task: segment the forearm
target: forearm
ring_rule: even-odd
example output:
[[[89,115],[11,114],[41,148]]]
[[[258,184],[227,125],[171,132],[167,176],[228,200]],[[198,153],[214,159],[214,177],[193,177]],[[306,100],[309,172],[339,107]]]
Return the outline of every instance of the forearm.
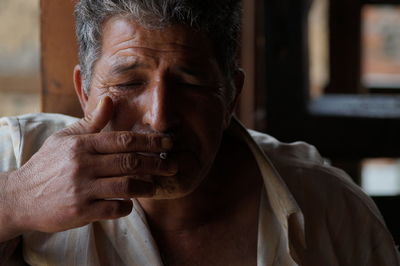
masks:
[[[14,172],[7,172],[5,173],[0,173],[0,244],[9,240],[13,239],[17,237],[23,233],[19,228],[16,222],[16,207],[14,203],[16,195],[12,196],[14,193],[8,189],[10,188],[9,183],[13,178]]]

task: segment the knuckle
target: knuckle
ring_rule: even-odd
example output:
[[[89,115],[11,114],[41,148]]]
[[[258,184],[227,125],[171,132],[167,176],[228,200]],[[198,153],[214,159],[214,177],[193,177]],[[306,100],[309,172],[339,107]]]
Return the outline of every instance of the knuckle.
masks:
[[[74,134],[75,131],[78,131],[86,127],[84,126],[89,123],[88,118],[84,118],[74,123],[68,127],[62,130],[63,134],[65,135],[69,135]]]
[[[131,147],[135,141],[135,139],[133,135],[129,133],[125,132],[122,133],[117,135],[117,140],[116,140],[118,145],[125,148]]]
[[[85,143],[84,139],[74,136],[70,137],[69,137],[66,144],[64,144],[68,147],[65,149],[66,153],[65,154],[65,158],[69,158],[70,163],[71,171],[76,173],[86,169],[89,163],[89,157],[87,153],[85,151]]]
[[[64,134],[63,136],[63,132],[59,131],[49,136],[45,141],[45,145],[47,145],[51,147],[56,147],[63,146],[65,142],[66,138]]]
[[[92,113],[90,113],[88,114],[79,121],[78,120],[78,125],[79,123],[82,127],[83,126],[87,124],[90,124],[93,119],[93,117]]]
[[[140,157],[135,156],[131,155],[127,157],[130,157],[130,163],[132,170],[137,170],[139,169],[141,164],[141,160]]]
[[[138,157],[131,154],[124,154],[120,156],[120,167],[123,172],[135,171],[139,168],[141,163],[141,159]]]
[[[91,171],[86,171],[91,169],[91,167],[89,167],[88,163],[84,156],[81,154],[74,154],[72,155],[71,155],[69,167],[69,171],[72,175],[76,177],[79,176],[84,173],[90,172]]]
[[[84,215],[85,211],[84,209],[86,209],[80,204],[75,204],[71,206],[70,206],[67,212],[70,217],[82,217]]]
[[[84,146],[84,142],[82,138],[78,136],[70,136],[67,141],[67,144],[71,150],[76,152],[77,151],[81,151]]]
[[[145,146],[150,149],[153,148],[155,148],[159,146],[158,139],[156,137],[149,135],[147,136],[146,137],[146,142],[144,146]]]
[[[72,177],[76,177],[80,176],[81,171],[82,173],[82,168],[83,168],[79,163],[73,160],[71,163],[69,171],[70,171]]]
[[[95,119],[93,114],[91,113],[89,114],[88,114],[83,118],[77,122],[77,128],[80,129],[87,129],[90,131],[99,131],[103,128],[99,128],[94,121]]]
[[[117,195],[125,195],[129,194],[130,187],[130,183],[129,179],[124,179],[117,183],[114,188],[114,193]]]

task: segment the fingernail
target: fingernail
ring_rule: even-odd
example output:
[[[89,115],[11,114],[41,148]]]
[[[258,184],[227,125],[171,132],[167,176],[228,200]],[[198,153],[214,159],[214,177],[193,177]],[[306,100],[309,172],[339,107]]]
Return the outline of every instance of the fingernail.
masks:
[[[172,148],[173,144],[171,139],[167,137],[163,137],[161,141],[161,144],[162,148],[167,150]]]

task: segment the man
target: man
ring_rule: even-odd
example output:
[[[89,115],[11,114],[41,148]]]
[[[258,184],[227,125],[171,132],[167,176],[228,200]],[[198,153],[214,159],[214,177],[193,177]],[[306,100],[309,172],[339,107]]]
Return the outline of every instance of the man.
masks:
[[[340,170],[327,166],[313,148],[303,143],[283,144],[266,135],[246,130],[231,116],[245,78],[234,62],[240,18],[240,2],[232,0],[207,1],[147,0],[82,0],[76,6],[77,32],[80,49],[80,64],[74,71],[75,88],[85,114],[84,119],[48,114],[30,115],[0,120],[1,155],[0,168],[0,226],[1,258],[4,265],[27,263],[33,265],[399,265],[397,251],[380,215],[373,203]],[[17,244],[22,249],[23,257],[18,254]]]

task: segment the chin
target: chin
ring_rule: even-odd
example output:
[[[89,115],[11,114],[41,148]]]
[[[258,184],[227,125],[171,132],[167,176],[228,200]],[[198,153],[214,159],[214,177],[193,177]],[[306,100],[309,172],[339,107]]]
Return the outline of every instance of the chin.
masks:
[[[175,153],[173,156],[178,160],[179,164],[179,172],[174,176],[153,176],[152,182],[154,182],[156,189],[153,199],[177,199],[182,198],[187,196],[197,189],[202,182],[209,171],[209,170],[213,162],[209,161],[205,163],[201,163],[197,156],[195,156],[190,152],[183,152],[179,153]]]
[[[167,199],[175,199],[182,198],[190,194],[198,187],[201,182],[201,178],[192,178],[190,179],[186,178],[185,183],[178,175],[173,177],[165,177],[159,178],[156,182],[156,192],[152,199],[160,199],[158,200]]]

